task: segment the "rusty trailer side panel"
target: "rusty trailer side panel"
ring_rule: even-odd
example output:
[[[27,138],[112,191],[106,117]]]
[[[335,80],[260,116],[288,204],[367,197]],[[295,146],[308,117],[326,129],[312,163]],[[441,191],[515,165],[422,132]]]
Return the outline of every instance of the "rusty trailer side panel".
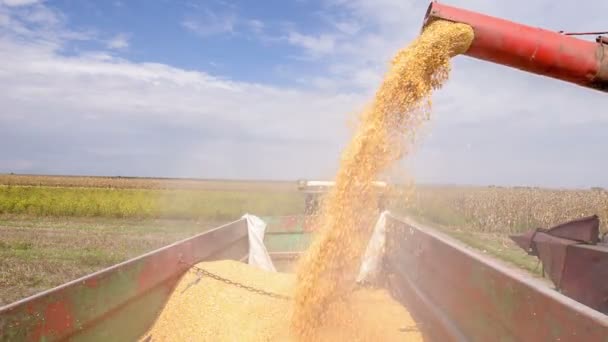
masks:
[[[412,221],[391,217],[388,222],[387,253],[385,262],[386,280],[392,293],[398,300],[402,301],[421,323],[421,327],[434,341],[591,341],[608,342],[608,317],[560,294],[542,282],[521,271],[510,268],[436,232]]]
[[[247,221],[242,219],[226,225],[181,241],[58,287],[4,307],[0,308],[0,341],[55,341],[68,339],[72,341],[134,341],[149,328],[164,305],[180,277],[190,266],[203,260],[242,259],[248,254]]]

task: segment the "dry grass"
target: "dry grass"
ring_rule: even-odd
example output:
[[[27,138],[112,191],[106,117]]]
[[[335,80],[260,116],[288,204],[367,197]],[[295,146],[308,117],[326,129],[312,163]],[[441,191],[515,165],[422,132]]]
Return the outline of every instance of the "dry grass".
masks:
[[[171,220],[145,220],[72,218],[68,220],[61,218],[38,218],[0,215],[0,306],[98,270],[217,226],[218,222]]]
[[[541,227],[546,228],[581,217],[596,214],[600,217],[602,232],[608,231],[608,192],[600,189],[586,190],[565,190],[519,187],[476,187],[454,186],[419,186],[407,197],[403,196],[393,203],[392,208],[394,212],[416,218],[420,222],[434,227],[476,249],[537,275],[541,275],[537,258],[528,255],[510,239],[509,235]]]
[[[608,192],[599,189],[591,190],[563,190],[521,187],[508,188],[504,187],[444,187],[424,186],[418,188],[406,203],[401,203],[401,209],[408,214],[418,217],[422,217],[434,223],[447,226],[456,227],[469,231],[506,234],[517,233],[540,227],[547,228],[571,220],[589,215],[596,214],[601,218],[601,230],[608,231]]]
[[[72,176],[34,175],[4,174],[0,174],[0,184],[7,185],[61,187],[73,187],[135,189],[172,189],[238,191],[240,192],[255,191],[296,191],[296,182],[280,181],[223,180],[197,179],[157,178],[133,177]]]

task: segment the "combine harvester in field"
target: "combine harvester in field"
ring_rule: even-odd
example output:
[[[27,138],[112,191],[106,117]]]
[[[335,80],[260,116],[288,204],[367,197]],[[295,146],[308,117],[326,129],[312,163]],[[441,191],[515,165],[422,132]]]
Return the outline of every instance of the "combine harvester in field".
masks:
[[[329,189],[335,185],[335,182],[331,181],[314,181],[298,180],[298,190],[299,190],[306,194],[305,203],[305,214],[308,215],[317,211],[322,194],[326,193]],[[385,207],[386,195],[385,191],[387,187],[387,182],[377,181],[373,185],[382,190],[378,200],[378,209],[381,213]]]
[[[563,294],[521,271],[510,268],[439,233],[410,220],[384,214],[385,245],[380,272],[375,285],[384,287],[411,312],[428,341],[608,341],[608,316],[599,311],[606,309],[608,298],[608,247],[599,244],[595,220],[575,222],[548,230],[539,230],[515,240],[530,253],[539,256],[549,274]],[[249,216],[20,301],[0,309],[0,341],[132,341],[141,338],[155,322],[182,275],[198,262],[228,259],[246,261],[251,251]],[[603,91],[608,91],[608,39],[600,36],[595,43],[575,38],[568,35],[535,28],[432,2],[425,18],[425,25],[438,19],[467,24],[474,29],[475,38],[466,55]],[[267,224],[263,242],[277,270],[287,270],[308,243],[314,228],[308,224],[307,215],[280,218],[262,218]],[[314,214],[314,199],[310,196],[307,214]],[[302,191],[312,191],[309,186],[317,183],[301,183]]]

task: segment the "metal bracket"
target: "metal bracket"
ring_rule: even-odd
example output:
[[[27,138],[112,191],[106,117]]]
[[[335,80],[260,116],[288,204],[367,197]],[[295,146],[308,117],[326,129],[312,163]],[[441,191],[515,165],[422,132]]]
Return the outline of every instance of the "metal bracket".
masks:
[[[604,31],[586,32],[566,32],[562,30],[563,31],[558,31],[559,33],[563,35],[574,36],[593,35],[599,35],[608,34],[608,31]]]

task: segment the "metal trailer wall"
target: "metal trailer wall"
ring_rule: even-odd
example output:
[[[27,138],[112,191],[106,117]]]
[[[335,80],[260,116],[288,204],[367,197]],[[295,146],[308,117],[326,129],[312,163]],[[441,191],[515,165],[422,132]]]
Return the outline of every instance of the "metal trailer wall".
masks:
[[[192,265],[204,260],[210,261],[224,259],[242,260],[248,252],[247,221],[242,219],[157,250],[6,306],[0,309],[0,341],[55,341],[68,339],[72,341],[134,341],[147,331],[164,305],[182,274]]]
[[[608,341],[608,317],[565,296],[552,289],[545,283],[517,269],[506,266],[433,230],[412,221],[390,217],[388,221],[387,252],[385,260],[385,280],[394,297],[403,302],[421,324],[421,328],[431,340],[442,341]]]

